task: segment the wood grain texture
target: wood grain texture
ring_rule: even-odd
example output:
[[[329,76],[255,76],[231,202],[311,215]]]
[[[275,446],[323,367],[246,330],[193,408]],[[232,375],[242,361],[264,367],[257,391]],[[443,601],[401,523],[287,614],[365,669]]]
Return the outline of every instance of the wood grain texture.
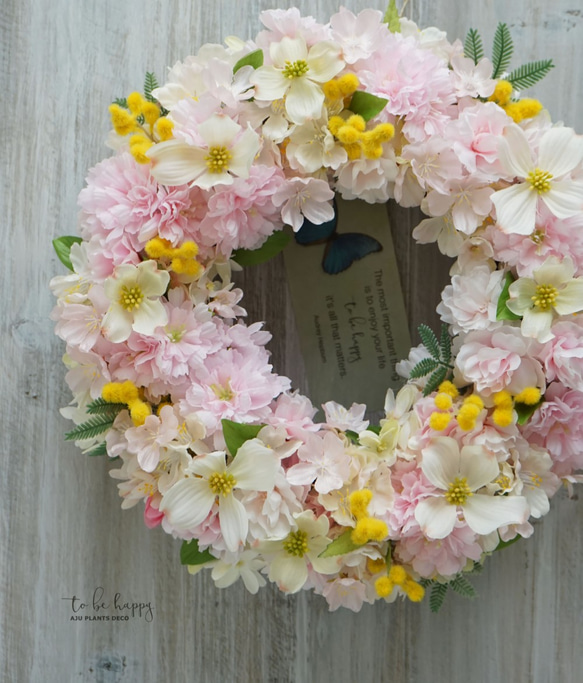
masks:
[[[0,680],[19,682],[155,683],[159,681],[338,683],[351,681],[399,683],[510,681],[521,683],[576,683],[583,669],[582,622],[583,503],[557,499],[531,541],[523,541],[488,562],[486,572],[475,581],[481,598],[471,603],[451,598],[437,617],[424,605],[367,606],[357,615],[343,611],[329,613],[322,599],[306,594],[286,598],[270,587],[251,597],[240,585],[218,592],[208,575],[189,576],[178,563],[179,544],[161,532],[145,529],[138,508],[123,513],[104,458],[86,459],[62,438],[67,425],[57,410],[70,400],[60,360],[64,347],[51,333],[49,279],[62,270],[51,250],[52,237],[75,232],[76,198],[88,168],[106,155],[107,103],[141,86],[146,68],[163,77],[166,66],[196,50],[200,44],[232,34],[250,38],[259,29],[258,12],[272,5],[274,0],[125,0],[3,0],[0,7],[0,51],[4,113],[4,151],[0,159],[2,187],[2,242],[8,248],[1,275],[4,305],[1,325],[2,475],[0,482]],[[446,28],[450,36],[463,36],[470,27],[479,27],[489,43],[498,20],[509,23],[521,61],[552,56],[558,67],[536,91],[554,116],[581,130],[583,17],[579,0],[480,0],[414,0],[409,8],[418,23]],[[303,387],[305,379],[280,260],[243,274],[249,318],[265,320],[275,336],[271,346],[275,366]],[[449,266],[432,247],[414,247],[409,235],[419,216],[392,208],[393,228],[412,326],[435,320],[434,309]],[[152,602],[155,620],[134,619],[126,623],[70,621],[70,596],[90,599],[97,585],[128,600]],[[284,0],[279,7],[296,6],[324,21],[338,6],[333,0]],[[348,9],[385,5],[378,0],[343,0]]]

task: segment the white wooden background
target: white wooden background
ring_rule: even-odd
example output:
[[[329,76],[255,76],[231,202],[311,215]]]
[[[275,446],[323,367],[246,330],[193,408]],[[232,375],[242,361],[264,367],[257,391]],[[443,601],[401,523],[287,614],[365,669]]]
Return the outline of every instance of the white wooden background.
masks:
[[[51,239],[75,231],[76,199],[88,168],[106,155],[107,106],[111,99],[141,87],[146,68],[164,77],[166,66],[196,50],[199,44],[233,34],[251,38],[259,28],[257,11],[268,8],[275,0],[4,0],[0,3],[2,134],[2,291],[1,360],[0,590],[1,681],[20,683],[205,681],[210,682],[399,682],[427,683],[496,682],[574,683],[583,680],[583,578],[583,501],[555,500],[551,514],[537,527],[536,536],[491,559],[476,585],[481,597],[473,603],[452,597],[436,617],[425,604],[368,605],[357,615],[345,610],[329,614],[323,599],[306,594],[286,598],[269,586],[254,598],[239,585],[218,592],[207,575],[189,576],[178,562],[179,542],[143,526],[140,507],[123,513],[105,458],[86,459],[61,437],[68,426],[57,410],[69,401],[60,360],[64,347],[51,333],[49,279],[63,269],[52,252]],[[536,91],[554,116],[583,131],[583,13],[581,0],[413,0],[407,10],[421,25],[437,25],[462,38],[470,26],[479,28],[489,44],[497,21],[507,22],[516,41],[517,61],[553,57],[558,67]],[[244,275],[251,318],[265,320],[277,336],[271,346],[276,367],[302,385],[302,369],[280,260]],[[394,210],[393,225],[412,324],[434,321],[433,311],[448,268],[432,247],[414,247],[409,236],[415,216]],[[62,597],[90,598],[96,586],[133,600],[153,603],[154,621],[135,619],[125,623],[70,622],[71,606]],[[301,10],[324,21],[337,9],[336,0],[295,0]],[[384,0],[343,0],[348,9],[383,8]],[[292,0],[279,0],[279,7],[292,6]]]

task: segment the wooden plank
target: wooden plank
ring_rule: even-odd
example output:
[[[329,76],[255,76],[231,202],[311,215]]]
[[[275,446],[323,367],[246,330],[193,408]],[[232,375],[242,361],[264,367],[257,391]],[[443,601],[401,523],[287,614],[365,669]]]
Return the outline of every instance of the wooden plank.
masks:
[[[414,681],[577,681],[583,664],[580,645],[582,588],[579,572],[583,550],[577,523],[583,522],[583,505],[566,500],[554,501],[554,511],[537,527],[535,536],[492,559],[476,583],[481,598],[472,603],[451,599],[437,617],[429,613],[427,605],[366,606],[360,614],[328,612],[322,599],[306,594],[286,598],[270,586],[252,597],[239,585],[219,592],[207,575],[189,576],[178,564],[179,543],[159,531],[146,530],[138,508],[123,513],[104,459],[86,459],[61,438],[68,425],[57,412],[69,399],[60,362],[63,346],[53,335],[47,281],[61,269],[49,246],[53,236],[74,232],[77,196],[88,168],[106,155],[107,102],[141,86],[145,69],[164,75],[166,66],[194,51],[202,43],[234,34],[250,38],[258,29],[258,12],[274,4],[269,0],[176,0],[167,3],[106,0],[4,0],[0,9],[2,79],[5,107],[5,151],[0,162],[3,188],[2,238],[8,252],[1,275],[5,302],[0,341],[5,363],[1,378],[3,475],[0,481],[0,640],[0,679],[8,681],[96,681],[100,682],[215,681]],[[490,37],[498,20],[509,23],[521,61],[552,56],[558,68],[537,90],[554,115],[581,130],[582,13],[571,1],[491,0],[461,4],[451,0],[417,0],[410,9],[422,25],[435,24],[460,37],[473,25]],[[305,387],[305,379],[280,260],[247,272],[243,279],[250,319],[266,320],[275,337],[271,345],[275,366]],[[447,277],[447,264],[431,247],[415,248],[408,235],[418,218],[402,210],[390,209],[413,329],[421,321],[435,322],[434,308]],[[118,591],[123,599],[153,604],[153,622],[70,622],[72,595],[89,600],[100,585],[109,599]],[[279,2],[325,21],[338,5],[331,0]],[[349,10],[385,4],[376,0],[344,0]]]

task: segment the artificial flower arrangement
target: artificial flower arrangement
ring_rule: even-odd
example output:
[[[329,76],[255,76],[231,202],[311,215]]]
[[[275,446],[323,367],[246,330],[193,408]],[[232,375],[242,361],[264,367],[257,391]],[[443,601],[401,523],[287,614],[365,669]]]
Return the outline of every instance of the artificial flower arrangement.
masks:
[[[182,539],[181,561],[193,572],[208,567],[218,588],[241,580],[253,594],[269,580],[287,594],[310,588],[325,597],[331,610],[405,597],[417,603],[429,591],[432,610],[438,608],[449,588],[467,596],[474,593],[468,578],[492,552],[534,532],[532,522],[549,512],[549,500],[563,483],[571,487],[583,462],[583,139],[570,128],[554,123],[538,101],[521,97],[521,91],[549,72],[551,61],[534,62],[508,72],[513,43],[504,23],[496,29],[492,60],[485,58],[481,36],[472,29],[464,42],[448,42],[444,33],[399,17],[393,0],[387,12],[341,10],[324,25],[294,9],[262,12],[263,29],[252,42],[229,37],[225,46],[210,44],[173,66],[163,87],[147,73],[144,95],[135,92],[111,105],[113,155],[93,168],[79,197],[81,237],[58,237],[54,248],[72,273],[54,278],[56,332],[66,343],[66,378],[75,399],[62,413],[77,424],[68,434],[89,454],[110,456],[124,509],[142,503],[145,523]],[[290,391],[290,380],[273,372],[265,346],[270,337],[260,323],[244,324],[240,290],[231,282],[232,269],[275,255],[287,241],[284,223],[298,231],[306,219],[316,226],[332,219],[334,194],[373,203],[394,199],[404,207],[420,206],[428,216],[412,233],[418,243],[433,242],[455,261],[438,308],[444,326],[438,335],[421,325],[422,342],[398,368],[408,380],[396,395],[388,391],[380,424],[369,424],[363,405],[324,404],[325,422],[315,421],[316,410],[306,396]]]

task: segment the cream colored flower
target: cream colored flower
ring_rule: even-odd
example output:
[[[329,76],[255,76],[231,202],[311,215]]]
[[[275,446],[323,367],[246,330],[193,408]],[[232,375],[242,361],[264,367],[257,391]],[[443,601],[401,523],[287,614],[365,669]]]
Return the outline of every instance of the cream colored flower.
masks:
[[[554,337],[551,328],[555,315],[568,315],[583,310],[583,277],[573,278],[575,268],[571,258],[566,258],[561,262],[554,257],[549,257],[540,268],[534,271],[533,278],[520,278],[510,285],[507,306],[513,313],[522,317],[521,330],[524,336],[536,338],[543,344]]]

